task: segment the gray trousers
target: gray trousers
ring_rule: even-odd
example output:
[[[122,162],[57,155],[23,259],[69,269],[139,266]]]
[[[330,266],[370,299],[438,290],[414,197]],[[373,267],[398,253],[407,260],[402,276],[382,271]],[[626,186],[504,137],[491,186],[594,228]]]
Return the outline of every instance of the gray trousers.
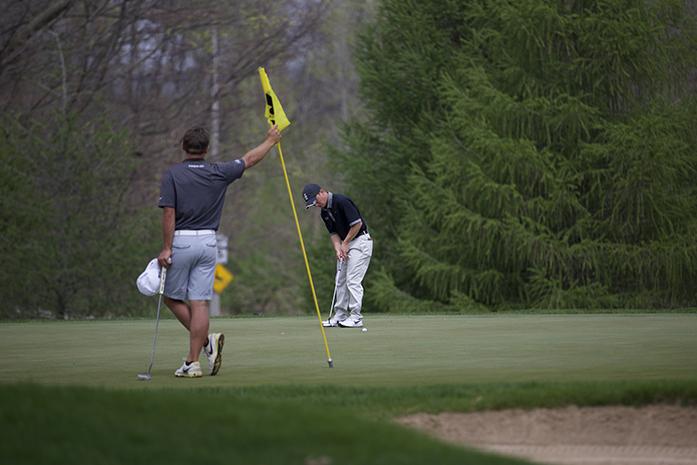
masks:
[[[373,242],[371,237],[366,234],[362,234],[351,241],[349,245],[348,257],[342,265],[339,273],[337,264],[337,270],[338,273],[336,295],[334,308],[335,314],[334,318],[340,322],[350,314],[354,319],[362,319],[361,310],[364,291],[362,285],[362,281],[368,269],[373,250]]]

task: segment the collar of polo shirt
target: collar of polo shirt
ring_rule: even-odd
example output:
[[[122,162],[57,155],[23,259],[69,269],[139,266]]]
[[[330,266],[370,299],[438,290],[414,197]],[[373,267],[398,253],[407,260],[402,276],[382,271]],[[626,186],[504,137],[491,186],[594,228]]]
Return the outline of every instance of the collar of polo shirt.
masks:
[[[330,192],[328,192],[327,204],[325,208],[332,208],[333,202],[333,194]]]

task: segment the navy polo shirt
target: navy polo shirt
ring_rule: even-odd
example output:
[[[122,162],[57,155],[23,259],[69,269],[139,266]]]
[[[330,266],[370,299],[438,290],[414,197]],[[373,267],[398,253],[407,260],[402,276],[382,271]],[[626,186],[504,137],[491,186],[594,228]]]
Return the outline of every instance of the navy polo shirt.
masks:
[[[175,209],[175,230],[218,230],[222,213],[225,195],[228,185],[243,175],[246,166],[242,159],[220,163],[210,163],[202,159],[189,159],[170,167],[162,176],[158,207],[171,207]]]
[[[329,193],[327,207],[321,209],[321,217],[325,224],[330,234],[338,234],[343,242],[351,227],[362,220],[362,225],[356,237],[367,232],[367,225],[365,221],[362,217],[357,207],[349,197],[339,194],[335,194]]]

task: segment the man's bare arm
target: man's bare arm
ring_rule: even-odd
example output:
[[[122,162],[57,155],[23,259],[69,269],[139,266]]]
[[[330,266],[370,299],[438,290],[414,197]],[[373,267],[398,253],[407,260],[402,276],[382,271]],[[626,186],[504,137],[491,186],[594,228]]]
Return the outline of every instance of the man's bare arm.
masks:
[[[175,209],[171,207],[164,207],[163,210],[162,223],[163,245],[163,249],[158,257],[158,261],[161,266],[168,267],[171,261],[174,231],[175,229]]]
[[[242,158],[245,164],[245,169],[250,168],[262,160],[274,145],[280,141],[281,135],[276,125],[275,125],[267,131],[266,138],[261,144],[247,152]]]
[[[340,247],[342,256],[346,257],[348,256],[349,246],[350,242],[353,240],[360,230],[362,226],[362,221],[360,220],[350,228],[347,234]]]
[[[330,238],[332,242],[334,247],[337,260],[341,260],[345,257],[342,257],[341,250],[341,240],[338,234],[335,233],[330,235]]]
[[[353,240],[360,230],[362,226],[362,220],[358,220],[358,222],[353,225],[349,230],[344,240],[344,244],[348,244]]]

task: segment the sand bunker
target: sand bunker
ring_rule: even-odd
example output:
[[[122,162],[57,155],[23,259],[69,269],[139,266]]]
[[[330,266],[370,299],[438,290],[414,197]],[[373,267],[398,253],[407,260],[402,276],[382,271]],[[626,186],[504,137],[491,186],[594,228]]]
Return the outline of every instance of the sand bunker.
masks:
[[[452,443],[469,446],[505,455],[515,456],[546,464],[601,465],[697,465],[697,407],[683,407],[663,405],[655,405],[638,408],[626,407],[569,407],[561,409],[512,410],[469,413],[416,414],[396,419],[401,424],[415,428]]]

